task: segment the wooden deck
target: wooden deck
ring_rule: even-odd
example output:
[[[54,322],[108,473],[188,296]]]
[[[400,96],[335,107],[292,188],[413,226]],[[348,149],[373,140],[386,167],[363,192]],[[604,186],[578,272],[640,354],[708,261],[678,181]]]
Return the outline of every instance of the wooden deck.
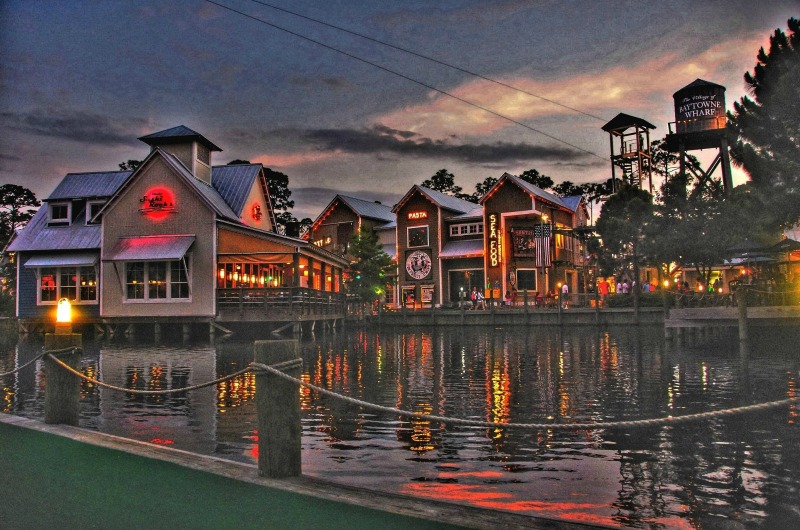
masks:
[[[739,315],[738,307],[704,307],[697,308],[671,309],[664,323],[665,328],[699,328],[722,327],[737,327]],[[747,319],[748,325],[757,326],[800,326],[800,306],[766,306],[764,307],[747,307]]]

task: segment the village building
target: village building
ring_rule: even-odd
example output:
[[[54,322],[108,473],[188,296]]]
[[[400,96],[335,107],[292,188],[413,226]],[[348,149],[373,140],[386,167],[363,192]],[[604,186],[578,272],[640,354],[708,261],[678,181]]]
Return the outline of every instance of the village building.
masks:
[[[56,303],[64,297],[73,303],[75,323],[95,323],[100,330],[113,331],[117,325],[183,323],[186,327],[200,323],[216,327],[222,322],[256,321],[265,322],[298,317],[313,319],[317,315],[305,304],[311,299],[322,305],[328,318],[338,315],[331,307],[341,296],[344,259],[303,240],[278,234],[263,166],[259,164],[212,166],[212,154],[222,150],[208,139],[183,125],[139,138],[152,149],[135,171],[75,173],[66,175],[8,249],[17,254],[17,314],[21,327],[28,330],[52,322]]]
[[[554,296],[566,284],[569,293],[584,293],[593,282],[590,278],[586,249],[580,235],[580,228],[589,225],[589,214],[583,196],[560,197],[544,190],[516,176],[505,173],[480,201],[484,211],[484,263],[488,298],[505,299],[507,292],[512,298],[519,299],[519,292],[540,293],[546,299],[548,292]]]
[[[458,298],[458,293],[465,284],[464,273],[475,274],[474,278],[466,280],[466,286],[471,281],[480,281],[482,247],[478,249],[483,227],[478,205],[416,184],[405,195],[392,210],[398,216],[396,229],[399,295],[399,302],[408,308],[441,306]],[[458,235],[452,236],[450,230],[457,230]],[[462,236],[462,226],[466,230]]]

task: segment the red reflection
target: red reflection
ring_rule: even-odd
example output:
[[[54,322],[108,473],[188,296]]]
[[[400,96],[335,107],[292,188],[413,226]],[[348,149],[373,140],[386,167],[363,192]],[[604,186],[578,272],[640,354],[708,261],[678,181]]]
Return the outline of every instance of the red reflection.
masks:
[[[160,445],[174,445],[174,440],[168,439],[154,438],[150,440],[150,443]]]

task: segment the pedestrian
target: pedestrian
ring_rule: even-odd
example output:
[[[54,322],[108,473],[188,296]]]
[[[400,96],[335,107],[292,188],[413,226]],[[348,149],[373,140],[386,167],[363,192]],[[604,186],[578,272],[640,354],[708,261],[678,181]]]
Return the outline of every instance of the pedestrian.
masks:
[[[606,278],[602,278],[600,283],[598,285],[598,291],[600,295],[601,299],[601,305],[605,307],[607,297],[610,291],[610,285]]]
[[[624,294],[628,294],[629,292],[629,285],[627,279],[626,279],[622,281],[621,292]]]
[[[482,292],[476,290],[476,309],[480,308],[480,309],[484,310],[486,309],[485,304],[485,298]]]
[[[472,308],[474,311],[477,307],[477,296],[478,294],[477,287],[473,287],[470,295],[471,305],[472,303]]]
[[[568,306],[569,291],[569,287],[567,283],[565,282],[562,287],[561,290],[561,303],[563,308],[566,309]]]

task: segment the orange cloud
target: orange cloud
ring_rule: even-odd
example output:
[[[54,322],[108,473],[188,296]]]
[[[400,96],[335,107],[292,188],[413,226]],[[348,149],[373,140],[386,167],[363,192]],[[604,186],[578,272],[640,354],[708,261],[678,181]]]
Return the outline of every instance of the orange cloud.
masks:
[[[324,152],[316,151],[309,151],[305,152],[280,154],[264,154],[251,158],[251,162],[256,163],[260,163],[267,167],[280,168],[291,167],[320,162],[336,158],[340,158],[347,155],[337,151],[328,151]]]
[[[667,52],[655,57],[649,55],[647,59],[637,64],[626,64],[601,71],[546,81],[524,77],[502,80],[507,84],[542,97],[538,98],[483,80],[471,81],[450,91],[453,95],[518,121],[527,123],[538,118],[568,115],[580,115],[564,106],[570,107],[609,119],[618,112],[635,112],[639,109],[651,119],[671,120],[669,115],[653,116],[653,112],[660,112],[671,107],[671,94],[698,77],[733,88],[726,98],[730,102],[741,96],[742,75],[755,61],[755,52],[764,42],[763,36],[719,43],[689,60],[674,52]],[[443,138],[453,134],[464,135],[485,135],[512,125],[509,121],[444,95],[431,94],[429,102],[408,107],[376,118],[378,122],[394,129],[411,131],[435,138]],[[665,101],[658,109],[653,108],[656,101]],[[557,101],[563,107],[546,100]]]

